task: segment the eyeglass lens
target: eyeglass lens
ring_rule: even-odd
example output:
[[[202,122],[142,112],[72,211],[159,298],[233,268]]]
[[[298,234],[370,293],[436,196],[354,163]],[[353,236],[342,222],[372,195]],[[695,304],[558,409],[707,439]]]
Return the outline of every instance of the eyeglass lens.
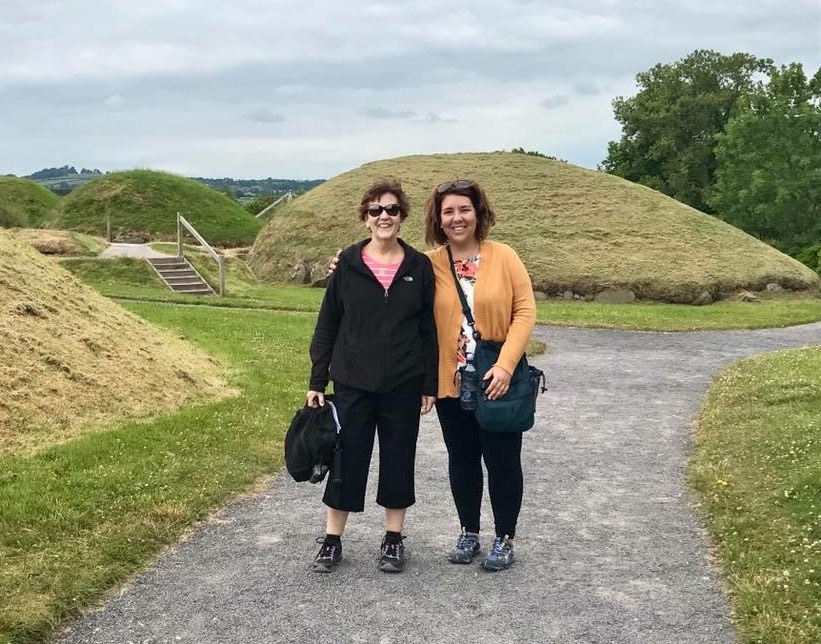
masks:
[[[389,204],[384,206],[377,204],[372,204],[368,206],[367,211],[368,215],[372,217],[379,217],[383,211],[390,216],[395,216],[400,214],[401,210],[399,204]]]

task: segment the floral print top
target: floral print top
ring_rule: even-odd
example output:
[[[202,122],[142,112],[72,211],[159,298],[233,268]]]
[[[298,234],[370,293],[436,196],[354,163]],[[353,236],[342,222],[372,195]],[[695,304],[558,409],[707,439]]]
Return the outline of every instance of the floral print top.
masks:
[[[476,255],[462,260],[454,260],[454,266],[456,274],[472,313],[473,307],[474,289],[480,256]],[[466,317],[463,320],[456,348],[457,354],[457,368],[465,365],[468,360],[472,359],[475,348],[475,341]]]

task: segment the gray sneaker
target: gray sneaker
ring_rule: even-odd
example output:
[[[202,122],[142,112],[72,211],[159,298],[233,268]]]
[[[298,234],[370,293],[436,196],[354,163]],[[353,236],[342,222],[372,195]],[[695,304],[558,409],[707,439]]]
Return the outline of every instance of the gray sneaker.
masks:
[[[483,569],[493,572],[507,569],[513,564],[515,560],[512,542],[506,537],[497,537],[494,540],[492,547],[482,564]]]
[[[448,561],[455,564],[468,564],[472,563],[474,557],[480,553],[480,549],[479,535],[474,533],[467,533],[463,528],[458,538],[455,546],[448,556]]]

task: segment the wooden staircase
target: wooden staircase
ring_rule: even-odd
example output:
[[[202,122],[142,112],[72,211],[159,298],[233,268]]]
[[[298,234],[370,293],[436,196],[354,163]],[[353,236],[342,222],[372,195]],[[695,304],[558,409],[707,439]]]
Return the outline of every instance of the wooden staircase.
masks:
[[[215,295],[214,289],[202,278],[185,257],[176,257],[158,258],[148,258],[148,260],[157,273],[170,289],[176,292],[195,295]]]

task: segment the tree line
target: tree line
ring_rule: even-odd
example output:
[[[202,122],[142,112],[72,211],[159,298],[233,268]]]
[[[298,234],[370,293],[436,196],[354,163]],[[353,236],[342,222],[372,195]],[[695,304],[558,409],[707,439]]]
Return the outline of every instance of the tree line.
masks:
[[[635,77],[640,91],[633,97],[617,97],[613,102],[615,118],[622,126],[621,139],[609,143],[607,157],[599,167],[603,170],[657,190],[702,211],[716,216],[781,250],[821,272],[821,77],[821,67],[809,78],[799,62],[776,67],[772,60],[743,53],[727,55],[708,50],[698,50],[671,64],[659,64]]]

